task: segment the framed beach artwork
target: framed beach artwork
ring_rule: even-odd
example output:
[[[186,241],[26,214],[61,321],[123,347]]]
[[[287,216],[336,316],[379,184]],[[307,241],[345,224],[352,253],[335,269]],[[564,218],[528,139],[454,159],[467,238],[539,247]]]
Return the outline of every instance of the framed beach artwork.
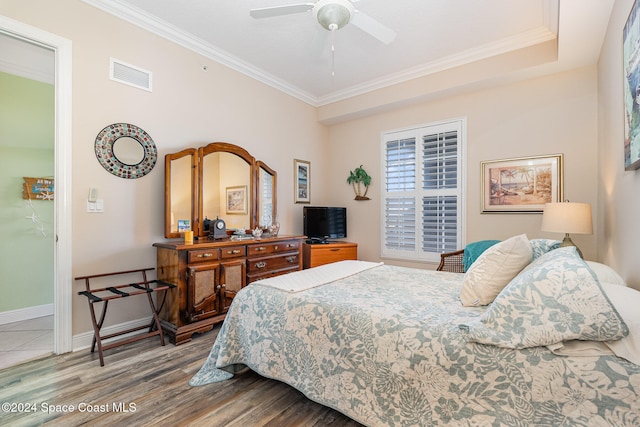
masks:
[[[226,187],[226,214],[238,214],[247,215],[247,186],[232,186],[230,187]]]
[[[640,26],[639,1],[635,0],[623,31],[624,91],[624,108],[625,112],[624,135],[624,158],[625,170],[634,170],[640,168]]]
[[[310,203],[310,162],[302,160],[294,159],[294,197],[295,203]]]
[[[482,202],[482,213],[543,213],[545,203],[559,202],[563,200],[563,154],[558,154],[550,155],[507,159],[481,162]]]

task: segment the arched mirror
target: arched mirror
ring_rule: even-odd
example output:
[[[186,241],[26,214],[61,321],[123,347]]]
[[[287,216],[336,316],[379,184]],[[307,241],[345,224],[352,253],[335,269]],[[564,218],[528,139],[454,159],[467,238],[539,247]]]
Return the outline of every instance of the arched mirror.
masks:
[[[191,148],[172,154],[165,155],[165,236],[169,238],[176,237],[180,237],[180,233],[185,231],[185,229],[195,230],[197,205],[193,196],[197,191],[197,149]]]
[[[254,186],[252,173],[255,161],[249,153],[239,147],[224,143],[213,143],[199,149],[199,154],[201,159],[200,178],[200,197],[199,217],[205,223],[207,219],[212,220],[218,218],[225,219],[227,230],[249,230],[254,226],[253,215],[252,197]],[[200,235],[209,234],[204,225]]]
[[[169,238],[180,237],[182,231],[179,225],[189,218],[195,238],[206,238],[209,233],[207,226],[210,220],[220,218],[225,221],[228,235],[237,230],[244,232],[260,227],[267,229],[276,218],[276,172],[263,163],[256,160],[251,154],[241,147],[223,142],[215,142],[199,148],[191,148],[165,157],[165,236]]]

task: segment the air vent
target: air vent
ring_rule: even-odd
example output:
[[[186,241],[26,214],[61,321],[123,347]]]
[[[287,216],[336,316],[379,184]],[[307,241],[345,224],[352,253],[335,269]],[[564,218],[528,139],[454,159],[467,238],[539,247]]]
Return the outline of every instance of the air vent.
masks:
[[[112,57],[110,60],[110,79],[118,82],[142,89],[151,92],[152,90],[152,73],[148,71],[123,62]]]

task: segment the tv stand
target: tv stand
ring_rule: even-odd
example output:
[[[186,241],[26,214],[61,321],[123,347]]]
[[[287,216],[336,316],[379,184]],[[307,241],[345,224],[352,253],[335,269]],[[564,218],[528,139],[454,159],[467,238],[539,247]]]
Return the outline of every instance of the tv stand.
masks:
[[[309,268],[344,260],[357,260],[357,244],[355,243],[340,241],[325,241],[320,244],[314,243],[303,243],[303,268]]]

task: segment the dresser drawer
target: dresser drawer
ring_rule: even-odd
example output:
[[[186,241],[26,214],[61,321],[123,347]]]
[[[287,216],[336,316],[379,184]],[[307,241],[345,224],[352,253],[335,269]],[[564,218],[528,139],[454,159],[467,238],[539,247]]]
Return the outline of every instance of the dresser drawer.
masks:
[[[319,244],[305,244],[303,247],[303,262],[304,268],[309,268],[331,263],[346,260],[357,260],[357,244],[346,242],[337,242],[339,243]]]
[[[265,279],[286,274],[293,272],[298,270],[297,266],[288,269],[284,269],[272,271],[250,274],[248,276],[248,283],[254,282],[258,280]]]
[[[246,247],[244,246],[236,246],[232,247],[228,247],[222,248],[220,250],[222,260],[223,259],[230,259],[234,258],[243,257],[246,255]]]
[[[210,261],[219,260],[219,254],[218,249],[210,248],[211,249],[191,250],[188,251],[187,259],[189,264],[194,263]]]
[[[299,252],[292,252],[290,253],[276,254],[269,256],[252,258],[247,260],[247,270],[248,274],[265,272],[283,269],[294,268],[292,267],[298,268],[300,264],[300,256]]]
[[[295,240],[291,241],[284,241],[280,242],[272,243],[249,245],[247,249],[248,249],[248,257],[255,256],[266,255],[276,253],[298,250],[300,246],[300,242]]]

